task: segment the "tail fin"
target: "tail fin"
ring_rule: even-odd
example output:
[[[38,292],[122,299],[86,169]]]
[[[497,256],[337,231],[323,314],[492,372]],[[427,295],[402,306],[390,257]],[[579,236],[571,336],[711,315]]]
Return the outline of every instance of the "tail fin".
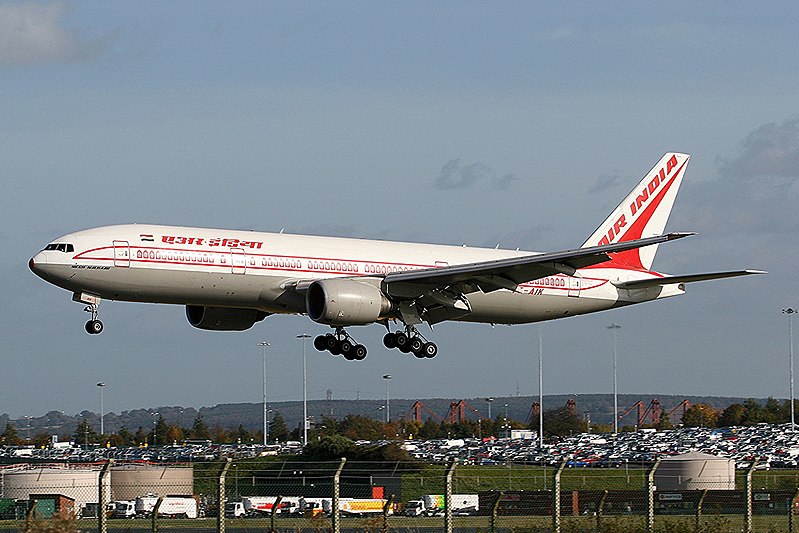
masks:
[[[682,153],[667,153],[660,160],[586,241],[581,247],[594,246],[634,240],[662,234],[666,224],[687,166],[690,156]],[[657,250],[657,245],[613,254],[611,262],[621,266],[650,270]]]

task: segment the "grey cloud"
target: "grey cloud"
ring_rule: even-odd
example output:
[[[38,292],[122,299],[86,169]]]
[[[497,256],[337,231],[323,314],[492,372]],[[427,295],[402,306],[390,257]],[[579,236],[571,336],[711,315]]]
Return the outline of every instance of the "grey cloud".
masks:
[[[442,190],[468,189],[480,183],[493,190],[508,190],[517,179],[513,174],[506,174],[498,177],[491,168],[479,162],[463,165],[460,159],[452,159],[443,166],[439,175],[434,182],[435,188]]]
[[[772,122],[761,126],[749,134],[741,143],[739,154],[731,159],[719,158],[718,162],[721,175],[736,178],[755,178],[767,176],[796,178],[799,174],[799,116],[788,119],[780,124]]]
[[[620,184],[622,180],[619,175],[604,175],[599,177],[592,187],[590,188],[589,192],[592,193],[603,191],[614,187]]]
[[[506,174],[505,176],[493,178],[491,181],[491,185],[493,189],[502,190],[508,190],[513,184],[518,179],[512,174]]]
[[[770,234],[794,234],[799,232],[799,129],[799,117],[793,117],[779,124],[773,123],[764,124],[753,131],[740,143],[739,153],[734,157],[717,159],[719,177],[714,180],[698,182],[686,181],[686,192],[681,197],[690,208],[687,220],[699,232],[710,230],[728,234],[748,234],[760,237]]]
[[[83,39],[62,25],[65,10],[63,2],[57,1],[48,3],[34,2],[17,2],[0,5],[0,65],[11,66],[24,66],[49,63],[65,63],[92,60],[104,51],[108,44],[108,38],[91,41]]]

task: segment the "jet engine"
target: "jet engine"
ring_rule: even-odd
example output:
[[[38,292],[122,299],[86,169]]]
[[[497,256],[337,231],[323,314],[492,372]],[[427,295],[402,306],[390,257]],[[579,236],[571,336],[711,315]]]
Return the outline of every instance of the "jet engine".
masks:
[[[313,282],[308,288],[306,294],[306,308],[308,316],[313,320],[319,323],[334,326],[364,325],[373,323],[390,312],[392,307],[391,303],[380,289],[370,284],[349,279],[326,279]]]
[[[223,331],[242,331],[251,328],[255,323],[264,319],[269,313],[255,309],[232,308],[186,305],[186,311],[187,319],[191,325],[199,329]]]

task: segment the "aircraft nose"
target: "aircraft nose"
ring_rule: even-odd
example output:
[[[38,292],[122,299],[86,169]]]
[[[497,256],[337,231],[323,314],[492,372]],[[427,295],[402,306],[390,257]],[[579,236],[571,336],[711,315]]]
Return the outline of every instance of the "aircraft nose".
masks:
[[[34,274],[41,275],[43,271],[43,267],[47,266],[47,258],[45,254],[40,252],[33,257],[29,261],[29,268]]]

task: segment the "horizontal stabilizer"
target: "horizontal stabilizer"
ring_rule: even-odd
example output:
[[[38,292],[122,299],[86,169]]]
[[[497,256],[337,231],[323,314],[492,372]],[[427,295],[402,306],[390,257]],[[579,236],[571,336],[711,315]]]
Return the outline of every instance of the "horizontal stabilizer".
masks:
[[[732,271],[712,273],[662,277],[648,279],[623,282],[613,282],[616,287],[624,289],[639,289],[667,285],[682,283],[687,283],[728,278],[756,274],[766,274],[766,271],[756,270],[743,270],[739,271]]]

